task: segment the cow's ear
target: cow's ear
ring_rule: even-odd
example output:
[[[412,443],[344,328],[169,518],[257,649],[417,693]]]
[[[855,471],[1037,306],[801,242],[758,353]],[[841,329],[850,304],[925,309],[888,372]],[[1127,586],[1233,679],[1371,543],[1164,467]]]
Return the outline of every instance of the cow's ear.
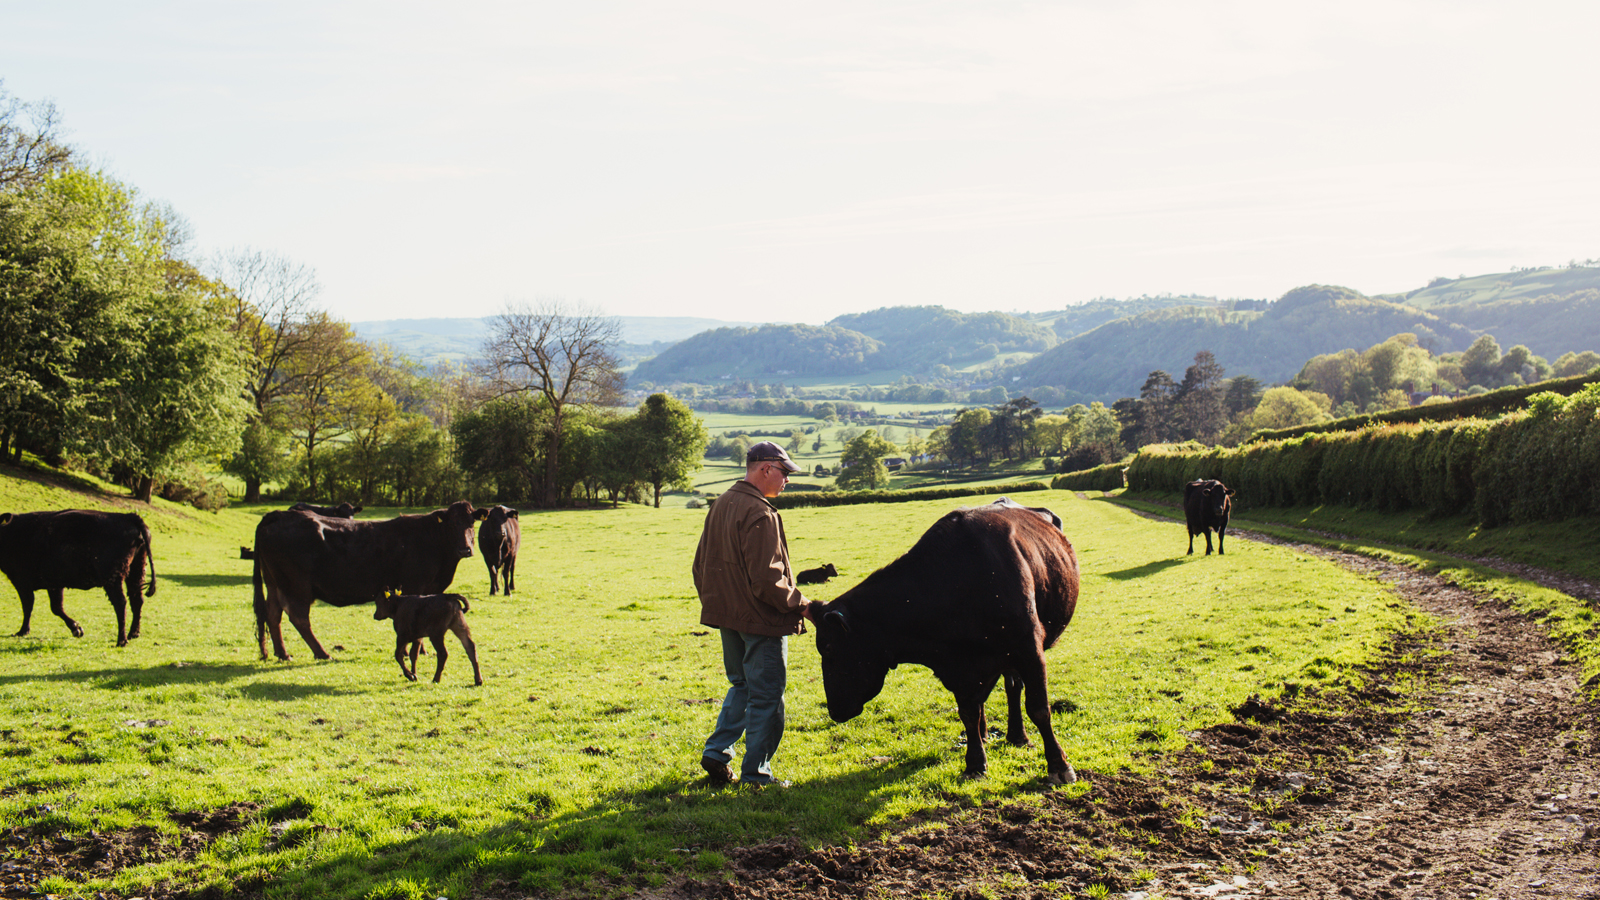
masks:
[[[6,513],[0,514],[0,527],[10,522],[13,517],[13,513]]]
[[[490,509],[486,508],[480,508],[473,511],[473,521],[481,521],[487,519],[490,513]]]
[[[443,524],[445,520],[443,515],[435,512],[434,517],[435,521],[439,524]]]
[[[843,612],[838,610],[834,610],[824,614],[824,621],[837,626],[847,633],[851,632],[850,626]]]
[[[516,509],[512,508],[508,510],[507,516],[510,518],[517,518],[519,511]]]

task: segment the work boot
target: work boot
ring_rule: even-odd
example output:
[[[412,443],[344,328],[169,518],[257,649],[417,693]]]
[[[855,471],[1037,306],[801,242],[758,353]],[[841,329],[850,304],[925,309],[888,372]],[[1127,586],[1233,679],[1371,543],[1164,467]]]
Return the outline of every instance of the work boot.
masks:
[[[734,774],[728,764],[704,755],[701,760],[701,766],[707,774],[711,784],[717,786],[731,784],[735,779]]]

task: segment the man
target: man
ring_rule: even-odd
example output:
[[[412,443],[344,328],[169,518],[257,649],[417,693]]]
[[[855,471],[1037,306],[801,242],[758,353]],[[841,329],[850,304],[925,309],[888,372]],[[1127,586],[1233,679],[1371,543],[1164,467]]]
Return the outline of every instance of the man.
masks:
[[[704,748],[701,764],[715,785],[733,782],[732,747],[743,735],[746,749],[740,768],[740,781],[747,786],[788,785],[773,778],[772,764],[785,724],[783,696],[786,684],[786,636],[803,633],[809,603],[795,586],[781,517],[767,498],[775,497],[785,488],[790,474],[801,470],[778,444],[763,441],[748,448],[746,476],[715,500],[707,516],[693,564],[693,577],[702,605],[702,624],[720,629],[724,668],[730,684],[714,729]]]

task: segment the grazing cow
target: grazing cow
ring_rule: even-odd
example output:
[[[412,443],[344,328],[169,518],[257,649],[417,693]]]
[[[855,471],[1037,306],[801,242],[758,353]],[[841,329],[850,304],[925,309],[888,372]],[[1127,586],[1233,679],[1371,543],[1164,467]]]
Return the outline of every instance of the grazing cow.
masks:
[[[298,502],[287,509],[292,512],[307,512],[327,517],[353,519],[355,515],[363,510],[362,506],[345,502],[336,507],[316,506],[303,502]],[[240,560],[253,560],[256,556],[251,548],[240,546]]]
[[[461,643],[473,665],[476,686],[483,684],[475,646],[463,615],[470,607],[466,598],[458,594],[437,594],[419,595],[385,594],[376,598],[375,620],[391,619],[396,633],[396,647],[394,655],[401,668],[402,675],[412,682],[416,681],[416,669],[421,640],[425,637],[433,644],[437,659],[433,683],[439,683],[448,655],[442,638],[446,631],[453,632]],[[409,669],[405,652],[410,646]]]
[[[520,527],[518,519],[518,510],[502,505],[489,508],[487,517],[480,526],[478,538],[479,547],[488,569],[492,596],[497,592],[499,579],[504,579],[504,595],[512,594],[516,559],[520,543]]]
[[[1053,733],[1044,652],[1055,643],[1074,613],[1080,587],[1076,553],[1047,510],[1022,508],[1008,501],[953,511],[934,523],[910,550],[828,604],[812,607],[830,717],[838,723],[853,718],[881,691],[888,671],[904,662],[927,666],[955,696],[967,738],[965,776],[978,778],[986,771],[984,703],[1003,675],[1007,700],[1007,740],[1018,747],[1028,743],[1021,717],[1023,691],[1026,711],[1041,735],[1050,783],[1068,783],[1077,779]]]
[[[829,579],[838,575],[837,569],[831,562],[820,567],[800,571],[796,576],[796,584],[819,584],[826,583]]]
[[[1215,479],[1192,481],[1185,486],[1184,508],[1189,536],[1189,547],[1186,556],[1194,553],[1194,539],[1196,535],[1204,535],[1206,543],[1206,556],[1212,553],[1211,530],[1215,529],[1217,536],[1216,550],[1219,555],[1224,554],[1223,543],[1231,512],[1231,501],[1235,492]]]
[[[315,599],[339,606],[369,603],[388,585],[406,593],[426,594],[443,592],[452,581],[459,561],[473,555],[473,524],[489,513],[463,500],[426,514],[406,515],[387,520],[359,520],[331,518],[303,512],[275,511],[262,516],[255,535],[254,601],[261,658],[267,659],[267,634],[270,630],[274,652],[281,661],[290,659],[282,640],[281,621],[284,611],[317,659],[330,658],[310,628],[309,611]]]
[[[143,596],[154,596],[156,585],[150,531],[138,514],[75,510],[17,514],[0,513],[0,568],[16,588],[22,603],[22,624],[16,636],[28,635],[36,590],[45,590],[51,601],[51,611],[63,621],[75,638],[83,636],[83,629],[65,612],[63,590],[103,588],[117,616],[117,647],[139,636]],[[132,613],[131,629],[126,627],[125,613],[130,605]],[[142,597],[147,563],[150,577],[147,589]]]

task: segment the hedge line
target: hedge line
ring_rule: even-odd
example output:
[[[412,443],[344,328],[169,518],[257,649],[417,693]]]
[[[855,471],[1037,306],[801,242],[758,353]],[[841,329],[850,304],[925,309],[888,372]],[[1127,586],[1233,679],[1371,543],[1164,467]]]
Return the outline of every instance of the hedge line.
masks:
[[[1123,472],[1130,464],[1125,460],[1119,462],[1059,475],[1052,480],[1051,485],[1052,489],[1080,491],[1109,491],[1118,490],[1124,487]]]
[[[781,494],[772,501],[779,509],[849,505],[868,503],[888,503],[998,494],[1006,494],[1048,490],[1050,485],[1035,481],[995,485],[890,491],[834,491],[795,495]]]
[[[1495,420],[1476,419],[1373,426],[1358,431],[1311,434],[1231,448],[1190,448],[1155,445],[1142,449],[1129,468],[1130,489],[1180,492],[1187,481],[1215,477],[1237,490],[1239,502],[1267,506],[1335,504],[1387,511],[1417,510],[1439,515],[1470,514],[1483,525],[1555,520],[1600,512],[1600,383],[1567,396],[1545,391],[1531,397],[1527,409]]]
[[[1543,393],[1572,395],[1592,384],[1600,383],[1600,370],[1583,375],[1548,380],[1531,385],[1503,388],[1441,404],[1411,407],[1379,413],[1352,416],[1328,422],[1283,429],[1257,431],[1250,439],[1251,443],[1292,438],[1307,434],[1357,430],[1383,424],[1398,424],[1428,421],[1451,421],[1468,418],[1497,416],[1525,408],[1531,397]]]

